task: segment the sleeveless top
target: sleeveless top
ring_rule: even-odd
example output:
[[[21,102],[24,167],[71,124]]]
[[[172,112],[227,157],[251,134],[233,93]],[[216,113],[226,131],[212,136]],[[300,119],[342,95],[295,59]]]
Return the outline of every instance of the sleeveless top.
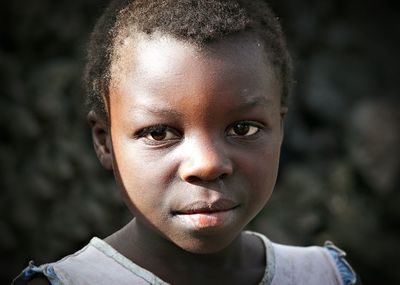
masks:
[[[162,280],[151,272],[134,263],[121,254],[104,241],[95,236],[84,248],[75,253],[64,258],[57,262],[36,266],[31,262],[12,283],[16,285],[25,284],[39,274],[45,275],[52,285],[69,284],[81,285],[86,284],[134,284],[147,285],[152,284],[167,285],[168,283]],[[350,285],[356,283],[356,274],[344,258],[346,254],[330,242],[326,242],[324,247],[313,246],[307,247],[288,246],[274,243],[268,240],[264,235],[254,232],[246,231],[245,233],[259,237],[263,242],[266,254],[266,266],[263,277],[258,285],[290,285],[299,284],[318,285],[322,284],[331,285]]]

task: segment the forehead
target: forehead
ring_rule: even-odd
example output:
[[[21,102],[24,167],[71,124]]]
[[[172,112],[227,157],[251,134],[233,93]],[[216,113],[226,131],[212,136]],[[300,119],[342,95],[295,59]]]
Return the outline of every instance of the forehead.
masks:
[[[246,34],[231,36],[201,47],[179,40],[167,35],[156,34],[149,35],[138,34],[135,38],[130,37],[123,40],[114,57],[112,67],[111,94],[118,94],[119,98],[113,97],[111,101],[120,100],[129,98],[119,95],[135,93],[135,100],[148,100],[148,94],[162,94],[185,93],[190,100],[196,100],[196,96],[190,96],[190,91],[195,95],[200,93],[204,90],[222,93],[239,93],[247,95],[241,97],[250,101],[254,101],[254,96],[260,97],[260,92],[268,93],[271,86],[280,88],[281,83],[273,67],[269,62],[262,42],[256,37]],[[280,93],[273,90],[273,94]]]
[[[264,74],[260,74],[260,68],[255,75],[265,76],[265,72],[269,74],[277,75],[268,58],[266,50],[261,40],[255,35],[248,33],[244,33],[238,34],[221,39],[202,46],[195,45],[175,38],[166,34],[156,33],[149,35],[138,32],[133,32],[128,36],[119,40],[116,46],[115,51],[112,57],[111,74],[112,83],[117,83],[127,75],[133,72],[140,74],[151,75],[164,74],[180,67],[189,59],[195,63],[203,63],[199,65],[190,65],[186,67],[194,71],[199,68],[203,67],[205,63],[212,61],[215,67],[217,62],[222,67],[235,67],[236,71],[243,69],[253,68],[262,66],[265,70]]]

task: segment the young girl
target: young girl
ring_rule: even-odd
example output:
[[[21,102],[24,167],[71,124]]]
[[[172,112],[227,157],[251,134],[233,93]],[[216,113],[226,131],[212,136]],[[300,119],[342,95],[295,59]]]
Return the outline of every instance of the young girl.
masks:
[[[18,284],[40,281],[57,284],[356,284],[355,273],[342,257],[346,254],[330,243],[322,247],[302,248],[275,244],[259,233],[242,230],[268,202],[275,184],[283,135],[283,120],[287,110],[287,98],[290,90],[291,68],[290,60],[279,24],[265,3],[261,1],[181,0],[152,1],[146,0],[134,1],[114,1],[99,20],[92,35],[86,72],[89,108],[88,118],[91,125],[95,151],[102,165],[113,172],[126,204],[135,217],[128,225],[105,239],[93,238],[87,246],[62,260],[37,267],[32,262],[14,282]]]

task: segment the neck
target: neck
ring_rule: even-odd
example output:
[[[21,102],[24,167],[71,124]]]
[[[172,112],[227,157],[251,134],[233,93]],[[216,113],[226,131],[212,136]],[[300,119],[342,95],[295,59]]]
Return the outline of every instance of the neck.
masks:
[[[200,269],[204,267],[208,272],[211,267],[216,266],[219,268],[237,268],[242,265],[240,264],[243,256],[243,241],[241,235],[240,235],[226,248],[218,252],[207,254],[202,254],[192,253],[182,249],[170,241],[151,230],[150,230],[135,219],[130,223],[130,231],[132,244],[136,244],[143,252],[147,259],[151,254],[155,259],[166,261],[169,266],[177,267],[177,269],[191,269],[195,268]],[[169,264],[171,260],[174,260],[173,264]]]
[[[227,276],[227,272],[236,272],[250,268],[260,267],[259,260],[255,259],[253,255],[248,252],[252,250],[245,243],[242,233],[226,248],[218,252],[210,254],[199,254],[188,252],[180,248],[168,240],[143,225],[134,218],[127,226],[120,231],[105,240],[131,260],[142,267],[145,268],[161,278],[168,281],[176,281],[177,276],[184,278],[183,274],[189,274],[188,278],[192,278],[196,275],[202,278],[213,277],[221,275]],[[172,282],[175,283],[183,283],[181,282]]]

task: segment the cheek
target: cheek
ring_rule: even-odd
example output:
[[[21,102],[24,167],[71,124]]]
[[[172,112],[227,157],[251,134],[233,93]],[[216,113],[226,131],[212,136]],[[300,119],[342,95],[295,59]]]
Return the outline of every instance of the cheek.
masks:
[[[114,144],[114,155],[116,163],[115,163],[119,173],[118,183],[125,196],[127,197],[130,203],[135,204],[136,208],[141,208],[141,205],[145,205],[149,204],[153,207],[159,207],[165,196],[167,191],[164,191],[169,187],[170,175],[169,169],[170,162],[166,164],[165,159],[157,159],[157,155],[153,153],[151,154],[145,151],[138,149],[136,144],[128,141],[126,142],[119,142]]]
[[[251,190],[250,191],[250,197],[259,207],[263,207],[268,200],[272,193],[276,182],[279,164],[280,150],[280,143],[275,143],[261,150],[256,151],[252,156],[251,159],[246,160],[243,168],[248,181],[249,181]]]
[[[140,161],[140,158],[136,155],[134,150],[130,144],[126,142],[119,140],[118,141],[114,140],[113,143],[114,167],[113,165],[116,180],[119,187],[121,191],[124,196],[125,200],[129,201],[133,204],[137,204],[135,203],[146,198],[142,193],[151,193],[148,191],[144,191],[145,186],[143,182],[147,180],[146,176],[148,175],[146,169]]]

